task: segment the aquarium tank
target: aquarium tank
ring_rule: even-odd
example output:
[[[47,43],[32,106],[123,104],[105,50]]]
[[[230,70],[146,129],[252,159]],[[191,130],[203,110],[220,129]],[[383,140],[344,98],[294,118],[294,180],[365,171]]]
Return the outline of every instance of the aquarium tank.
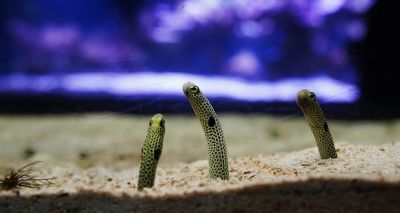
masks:
[[[359,68],[348,50],[349,45],[362,41],[368,32],[364,14],[375,4],[374,0],[184,0],[171,1],[153,0],[148,1],[100,0],[77,1],[24,0],[17,2],[8,1],[0,3],[0,95],[3,105],[2,110],[30,110],[41,109],[53,111],[75,110],[113,110],[129,112],[153,112],[161,109],[166,112],[190,111],[183,103],[182,84],[190,80],[201,86],[204,93],[216,103],[216,108],[223,110],[269,110],[278,103],[290,103],[293,108],[297,92],[304,88],[317,91],[319,100],[327,104],[351,104],[360,99]]]
[[[110,0],[20,0],[16,1],[0,1],[0,212],[188,212],[293,212],[400,212],[400,59],[399,0]]]

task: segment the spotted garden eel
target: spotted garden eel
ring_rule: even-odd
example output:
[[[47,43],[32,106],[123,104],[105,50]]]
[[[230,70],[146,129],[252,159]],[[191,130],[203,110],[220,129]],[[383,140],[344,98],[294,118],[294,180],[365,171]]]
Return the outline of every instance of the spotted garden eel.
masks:
[[[321,109],[316,97],[315,93],[305,89],[302,90],[297,93],[297,104],[303,112],[304,116],[308,123],[311,129],[313,134],[316,141],[319,152],[322,159],[337,158],[337,155],[332,137],[327,123],[323,112]]]
[[[209,173],[211,178],[215,179],[219,178],[223,180],[229,180],[229,175],[227,153],[224,137],[221,125],[217,116],[212,106],[205,96],[201,92],[198,86],[191,82],[188,82],[183,85],[183,91],[186,96],[202,126],[208,145],[208,153]]]
[[[141,162],[139,174],[138,185],[138,189],[140,192],[143,188],[148,187],[153,187],[154,183],[157,165],[162,152],[164,133],[165,135],[165,120],[162,114],[155,114],[150,121],[148,130],[147,135],[143,147],[141,151]]]

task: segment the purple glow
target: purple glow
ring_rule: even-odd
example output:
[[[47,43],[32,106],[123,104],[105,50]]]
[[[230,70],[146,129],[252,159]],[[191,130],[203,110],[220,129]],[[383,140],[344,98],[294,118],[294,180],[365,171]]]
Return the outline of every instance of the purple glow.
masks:
[[[314,7],[315,10],[319,11],[319,13],[324,14],[331,14],[336,12],[341,9],[341,8],[344,4],[347,1],[345,0],[316,0],[318,1],[313,1],[315,2]]]
[[[133,47],[129,42],[120,41],[116,41],[112,39],[105,38],[94,36],[81,42],[80,49],[79,53],[81,57],[89,61],[105,63],[110,62],[114,62],[133,61],[138,60],[142,55],[135,49]]]
[[[36,48],[42,52],[45,51],[61,51],[67,48],[71,48],[76,45],[77,45],[81,38],[80,31],[72,26],[57,26],[47,25],[39,27],[32,26],[28,24],[18,21],[13,20],[9,22],[10,31],[14,38],[16,38],[17,42],[24,44],[28,44],[32,49]]]
[[[365,24],[361,21],[357,20],[349,22],[348,22],[346,26],[346,33],[350,39],[357,41],[363,38],[366,34],[366,28]]]
[[[47,91],[57,92],[90,93],[107,93],[116,95],[169,94],[177,95],[177,91],[168,89],[189,80],[206,85],[204,89],[211,88],[210,95],[254,101],[289,100],[293,92],[301,87],[325,91],[316,81],[321,81],[330,88],[328,93],[334,95],[334,91],[346,91],[339,88],[348,88],[356,94],[345,100],[352,100],[357,97],[356,85],[351,85],[358,77],[347,51],[348,44],[363,38],[368,30],[361,15],[371,7],[376,0],[185,0],[181,1],[157,1],[143,5],[130,16],[109,16],[110,20],[105,23],[98,23],[88,16],[85,20],[70,18],[71,22],[61,22],[38,15],[38,22],[21,17],[7,19],[11,52],[15,52],[5,67],[12,73],[18,71],[26,73],[49,73],[56,72],[60,75],[31,76],[15,75],[9,82],[1,80],[4,84],[0,88],[43,93]],[[229,85],[231,89],[220,94],[215,86]],[[263,89],[263,95],[248,94],[257,89]],[[210,86],[205,76],[217,76],[208,81],[218,84]],[[171,74],[175,72],[197,73],[198,75]],[[234,77],[256,80],[256,83],[240,80]],[[150,69],[155,72],[148,74],[136,72]],[[298,79],[303,76],[313,76],[316,78]],[[136,73],[126,75],[120,71]],[[156,74],[167,70],[171,73]],[[315,73],[319,74],[326,77],[315,77]],[[269,88],[276,93],[269,95]],[[119,8],[110,14],[121,12]],[[88,73],[69,74],[83,71]],[[134,19],[125,17],[140,17]]]
[[[376,1],[377,0],[349,0],[347,1],[346,2],[346,7],[352,11],[354,12],[361,13],[365,12],[371,8],[372,6]]]
[[[260,68],[260,65],[257,59],[256,55],[255,55],[250,51],[243,50],[235,55],[232,59],[229,60],[229,71],[235,74],[239,74],[241,76],[251,76],[257,74]]]
[[[240,24],[240,33],[245,36],[253,38],[258,37],[261,35],[262,35],[263,31],[262,25],[254,21],[245,21]]]
[[[59,27],[52,26],[44,29],[41,34],[41,43],[42,41],[44,47],[46,47],[50,49],[56,49],[69,47],[77,43],[78,40],[80,36],[78,30],[72,27],[67,26],[63,26]]]
[[[167,28],[160,27],[153,30],[151,36],[155,42],[156,41],[162,43],[173,43],[178,42],[180,37],[178,36],[176,32],[172,31],[171,30]]]
[[[200,23],[205,23],[211,20],[211,14],[215,14],[215,13],[220,5],[221,5],[221,1],[211,0],[189,0],[185,1],[184,6],[185,7],[181,8],[182,14],[192,18],[194,20]]]
[[[69,63],[79,60],[81,62],[91,63],[91,62],[116,65],[121,64],[125,64],[129,62],[134,62],[143,58],[141,51],[132,44],[130,40],[109,36],[104,33],[93,33],[83,37],[84,32],[72,26],[64,25],[50,25],[36,26],[16,21],[10,21],[10,31],[17,44],[24,47],[21,55],[25,54],[34,56],[36,61],[51,61],[55,63],[51,64],[38,65],[43,69],[51,69],[62,70],[63,64],[58,64],[60,60]],[[30,68],[18,67],[19,70],[28,70]],[[24,62],[19,62],[20,66],[24,66]]]
[[[15,74],[7,76],[1,76],[0,81],[0,92],[6,92],[15,91],[31,93],[63,92],[75,94],[85,93],[90,94],[104,93],[119,96],[128,96],[133,97],[139,95],[164,95],[183,96],[181,88],[182,84],[188,81],[194,82],[201,87],[203,92],[210,98],[220,97],[236,99],[246,101],[280,101],[291,102],[295,101],[296,93],[300,90],[306,88],[316,92],[320,100],[326,102],[354,102],[359,96],[358,90],[355,86],[338,81],[331,78],[322,76],[305,79],[294,78],[273,82],[251,82],[236,78],[218,77],[208,77],[190,74],[166,73],[143,72],[139,73],[124,74],[118,73],[91,73],[64,74],[58,75],[54,74],[37,76],[29,75],[19,75]]]
[[[268,35],[272,33],[275,29],[275,23],[272,19],[264,18],[266,19],[262,19],[261,22],[262,27],[264,35]]]
[[[171,39],[172,37],[176,38],[183,31],[188,31],[194,28],[197,24],[204,25],[208,23],[212,23],[225,25],[227,23],[235,24],[237,20],[243,21],[240,27],[241,31],[246,36],[253,37],[260,36],[259,30],[255,26],[256,20],[264,15],[275,15],[289,12],[309,27],[318,27],[324,25],[326,16],[334,14],[346,9],[359,13],[366,12],[373,4],[376,0],[314,0],[312,1],[306,0],[210,0],[187,0],[178,4],[175,8],[163,7],[159,6],[153,11],[158,20],[154,26],[152,26],[153,30],[158,32],[153,36],[155,41],[162,42],[177,42],[177,39]],[[165,32],[165,39],[162,38],[162,32]]]

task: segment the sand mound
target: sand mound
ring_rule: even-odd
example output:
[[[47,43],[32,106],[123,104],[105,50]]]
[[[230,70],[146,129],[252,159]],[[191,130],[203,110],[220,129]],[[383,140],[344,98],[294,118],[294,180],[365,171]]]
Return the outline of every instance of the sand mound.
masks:
[[[138,169],[134,168],[120,171],[102,167],[94,167],[84,170],[73,164],[59,165],[48,169],[43,164],[39,169],[42,176],[53,176],[57,178],[56,185],[38,190],[21,188],[17,190],[0,192],[0,212],[53,212],[57,211],[86,212],[136,211],[151,212],[157,211],[168,212],[264,212],[268,211],[281,212],[347,212],[351,211],[366,212],[400,212],[400,144],[390,144],[378,146],[372,146],[337,144],[339,159],[320,160],[316,148],[306,149],[301,151],[276,155],[244,157],[230,160],[230,181],[208,179],[207,161],[199,161],[189,164],[182,164],[169,167],[160,167],[157,172],[155,187],[138,193],[136,186]]]

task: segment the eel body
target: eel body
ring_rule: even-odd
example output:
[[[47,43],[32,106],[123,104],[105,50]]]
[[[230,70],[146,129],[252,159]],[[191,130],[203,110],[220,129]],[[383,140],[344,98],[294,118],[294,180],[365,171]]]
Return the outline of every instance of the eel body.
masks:
[[[146,138],[143,147],[141,151],[141,161],[139,174],[138,185],[138,190],[142,190],[147,187],[153,187],[154,183],[157,165],[162,152],[164,133],[165,135],[165,120],[162,114],[156,114],[150,119],[149,126]]]
[[[332,137],[327,123],[323,112],[317,100],[315,93],[305,89],[302,90],[297,93],[297,104],[302,111],[306,120],[311,128],[313,134],[316,141],[319,152],[322,159],[337,158],[337,155]]]
[[[228,160],[227,155],[227,151],[226,147],[223,133],[221,125],[219,120],[211,104],[207,99],[201,92],[198,86],[191,82],[188,82],[183,85],[183,91],[187,98],[192,108],[200,122],[204,132],[207,141],[208,147],[208,154],[209,174],[212,179],[216,179],[229,180]]]

